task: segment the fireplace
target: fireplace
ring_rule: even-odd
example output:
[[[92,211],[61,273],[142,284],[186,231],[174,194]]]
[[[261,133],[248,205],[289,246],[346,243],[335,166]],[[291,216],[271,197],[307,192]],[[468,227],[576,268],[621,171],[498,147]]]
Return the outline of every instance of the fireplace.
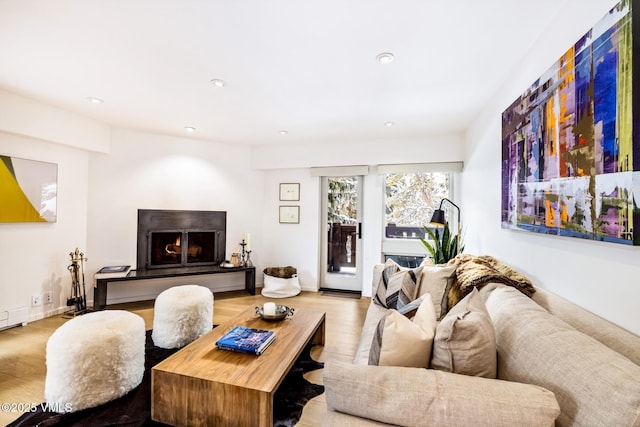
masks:
[[[224,261],[226,242],[226,212],[218,211],[187,211],[165,210],[138,210],[137,269],[145,269],[217,265]]]

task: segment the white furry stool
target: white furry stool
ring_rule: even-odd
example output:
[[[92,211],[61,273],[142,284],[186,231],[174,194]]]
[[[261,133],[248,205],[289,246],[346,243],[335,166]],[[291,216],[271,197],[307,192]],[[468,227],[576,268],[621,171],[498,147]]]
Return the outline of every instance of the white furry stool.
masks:
[[[59,412],[72,412],[97,406],[122,396],[138,386],[143,379],[145,358],[145,323],[141,316],[122,310],[108,310],[87,314],[71,319],[54,331],[46,344],[46,360],[47,370],[45,382],[45,401]]]
[[[206,333],[212,330],[213,310],[213,294],[210,289],[197,285],[183,285],[170,288],[159,294],[155,301],[152,340],[157,347],[170,349],[185,346]]]

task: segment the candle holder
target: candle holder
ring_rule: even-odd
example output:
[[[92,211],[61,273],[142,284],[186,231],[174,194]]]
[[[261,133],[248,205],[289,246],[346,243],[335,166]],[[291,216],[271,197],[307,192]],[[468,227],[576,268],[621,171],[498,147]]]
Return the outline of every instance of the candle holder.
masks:
[[[242,248],[241,252],[240,265],[240,266],[245,267],[246,265],[246,261],[245,257],[247,253],[245,250],[245,246],[247,246],[247,244],[243,238],[241,242],[242,243],[239,243]]]

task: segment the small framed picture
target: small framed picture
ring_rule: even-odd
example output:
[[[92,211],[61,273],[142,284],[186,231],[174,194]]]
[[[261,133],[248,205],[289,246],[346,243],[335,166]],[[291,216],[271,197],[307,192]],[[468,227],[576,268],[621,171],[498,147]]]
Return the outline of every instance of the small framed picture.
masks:
[[[300,183],[280,183],[280,188],[279,197],[280,201],[300,201]]]
[[[279,206],[279,222],[285,224],[299,224],[299,206]]]

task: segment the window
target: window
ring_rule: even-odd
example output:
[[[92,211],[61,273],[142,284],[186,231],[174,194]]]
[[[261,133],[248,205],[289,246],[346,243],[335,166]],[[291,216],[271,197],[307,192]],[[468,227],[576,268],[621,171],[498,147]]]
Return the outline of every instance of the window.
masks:
[[[414,173],[387,173],[384,178],[385,210],[385,239],[416,239],[425,237],[424,226],[428,225],[434,210],[438,208],[442,198],[450,198],[451,174],[447,172],[418,172]]]

